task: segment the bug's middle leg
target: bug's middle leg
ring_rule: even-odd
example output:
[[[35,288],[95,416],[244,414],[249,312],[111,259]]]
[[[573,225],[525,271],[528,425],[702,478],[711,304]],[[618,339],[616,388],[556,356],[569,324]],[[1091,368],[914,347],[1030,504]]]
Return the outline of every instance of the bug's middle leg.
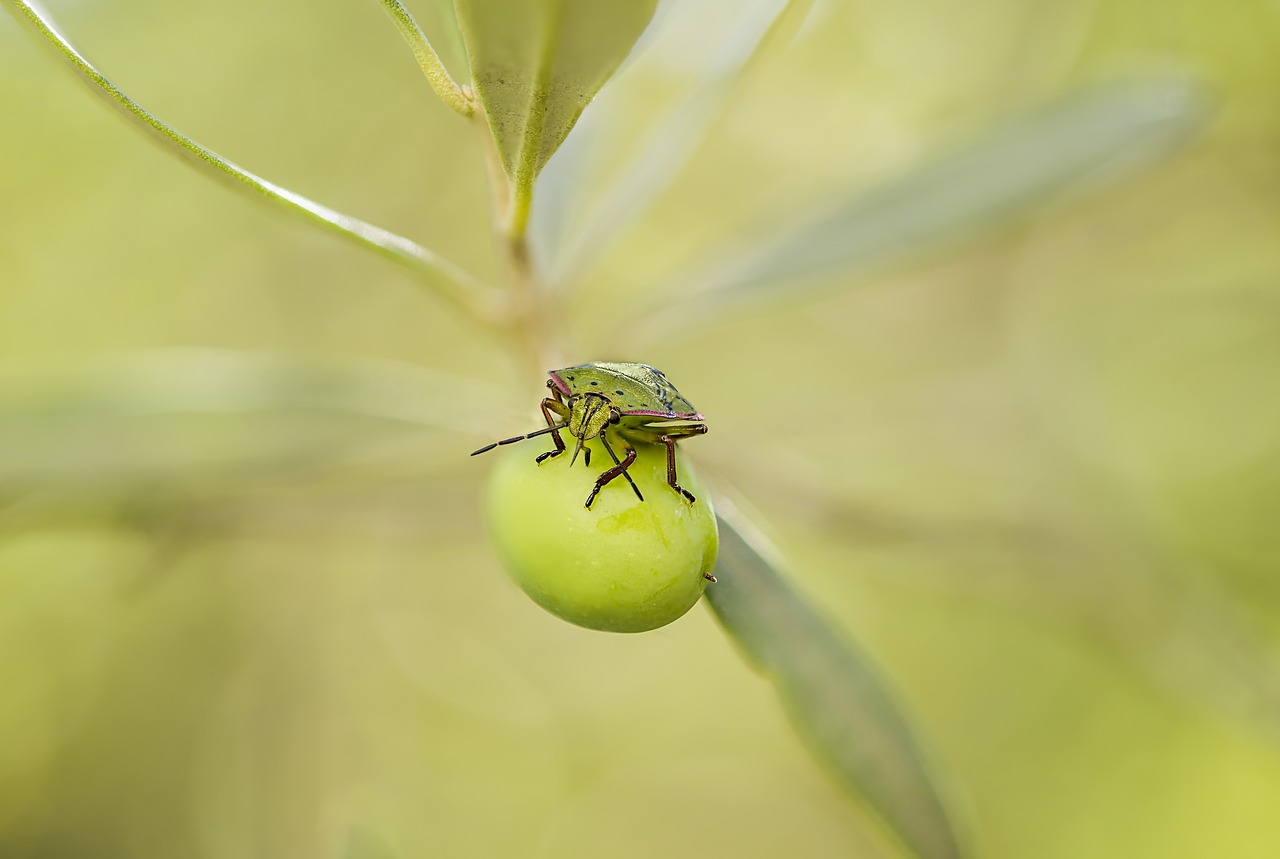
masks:
[[[667,435],[663,435],[659,439],[667,448],[667,480],[669,485],[678,493],[684,497],[692,504],[697,500],[693,495],[678,484],[675,457],[675,439]]]
[[[616,464],[600,474],[584,505],[589,508],[602,487],[614,479],[620,474],[625,477],[640,501],[645,500],[627,470],[635,460],[637,453],[635,449],[629,445],[624,448],[625,458],[620,461],[605,437],[602,433],[599,437],[606,451]]]

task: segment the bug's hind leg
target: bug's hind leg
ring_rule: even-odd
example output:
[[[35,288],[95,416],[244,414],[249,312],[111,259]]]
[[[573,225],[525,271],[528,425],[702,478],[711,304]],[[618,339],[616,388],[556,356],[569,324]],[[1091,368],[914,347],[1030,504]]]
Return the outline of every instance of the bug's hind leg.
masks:
[[[603,434],[599,436],[607,452],[616,464],[600,474],[584,505],[589,508],[602,487],[614,479],[620,474],[625,477],[640,501],[645,500],[627,470],[634,461],[637,454],[633,447],[625,446],[625,458],[620,461]]]
[[[684,497],[692,504],[697,500],[693,495],[678,484],[675,460],[675,439],[664,434],[659,440],[667,447],[667,482],[676,492]]]

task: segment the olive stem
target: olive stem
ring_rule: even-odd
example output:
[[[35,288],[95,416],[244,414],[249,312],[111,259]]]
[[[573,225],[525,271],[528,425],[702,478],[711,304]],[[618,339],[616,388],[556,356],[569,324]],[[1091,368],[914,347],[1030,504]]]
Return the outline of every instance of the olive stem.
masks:
[[[452,78],[422,29],[407,8],[398,0],[381,0],[389,16],[409,46],[426,78],[437,95],[450,107],[464,117],[471,117],[476,109],[476,100],[474,92],[470,86],[461,86]]]
[[[526,226],[529,199],[517,200],[512,181],[504,170],[492,135],[482,112],[476,111],[476,127],[482,138],[490,189],[490,220],[494,239],[505,269],[507,288],[502,297],[505,307],[500,321],[523,353],[522,362],[540,379],[548,369],[560,366],[559,333],[553,293],[543,287],[533,264]],[[518,206],[526,211],[526,217],[513,217],[513,210]]]

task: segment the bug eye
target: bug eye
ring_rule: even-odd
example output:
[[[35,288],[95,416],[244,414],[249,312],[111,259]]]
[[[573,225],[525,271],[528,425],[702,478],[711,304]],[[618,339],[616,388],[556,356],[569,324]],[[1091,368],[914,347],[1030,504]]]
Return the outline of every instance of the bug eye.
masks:
[[[618,411],[613,411],[610,413],[609,422],[612,424],[619,424],[621,416]]]

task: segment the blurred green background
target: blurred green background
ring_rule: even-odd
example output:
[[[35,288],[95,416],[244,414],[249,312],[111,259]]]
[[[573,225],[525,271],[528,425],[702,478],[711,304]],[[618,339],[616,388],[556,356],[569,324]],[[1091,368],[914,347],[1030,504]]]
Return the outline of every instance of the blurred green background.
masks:
[[[571,358],[643,360],[663,368],[710,419],[711,435],[682,446],[710,478],[748,500],[805,591],[876,657],[910,706],[966,811],[983,857],[1273,857],[1280,848],[1280,43],[1276,2],[907,2],[819,2],[802,31],[753,66],[672,190],[594,272],[567,320]],[[226,192],[126,128],[7,16],[0,19],[0,857],[396,857],[893,856],[892,849],[804,752],[772,697],[700,607],[671,627],[633,638],[580,631],[540,611],[505,579],[484,539],[477,505],[486,463],[465,456],[478,442],[521,431],[539,394],[500,336],[474,327],[387,264]],[[277,183],[420,240],[484,277],[497,277],[474,133],[435,98],[377,3],[84,1],[48,5],[77,46],[141,103],[192,137]],[[1105,193],[1043,209],[998,234],[845,290],[712,320],[645,341],[643,354],[610,352],[640,297],[756,223],[842,188],[877,182],[1012,112],[1086,83],[1157,72],[1202,80],[1218,105],[1205,135],[1156,169]],[[629,80],[635,129],[673,100],[690,73],[675,51]],[[429,34],[440,21],[415,4]]]

